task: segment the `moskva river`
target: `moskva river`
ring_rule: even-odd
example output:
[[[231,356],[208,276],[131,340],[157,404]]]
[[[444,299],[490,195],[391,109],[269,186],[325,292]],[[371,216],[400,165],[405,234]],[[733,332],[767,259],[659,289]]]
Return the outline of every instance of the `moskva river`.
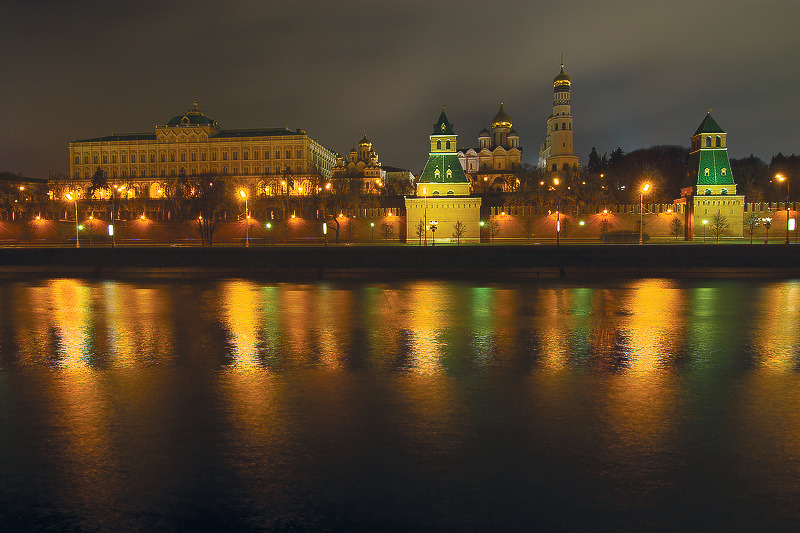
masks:
[[[143,282],[56,279],[0,283],[0,530],[5,531],[321,531],[555,531],[797,531],[800,527],[800,280],[679,280],[661,279],[520,283],[421,281],[294,284],[244,280]]]

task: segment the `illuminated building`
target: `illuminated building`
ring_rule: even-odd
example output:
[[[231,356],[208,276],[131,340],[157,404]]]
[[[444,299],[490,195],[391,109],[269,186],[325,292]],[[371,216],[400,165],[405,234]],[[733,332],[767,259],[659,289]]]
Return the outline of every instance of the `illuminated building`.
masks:
[[[464,225],[464,232],[460,240],[475,241],[480,238],[480,198],[470,197],[470,181],[465,173],[457,154],[457,137],[443,107],[439,118],[430,136],[430,149],[428,161],[416,184],[416,197],[406,197],[407,225],[407,234],[409,242],[418,242],[417,227],[424,227],[421,237],[426,243],[436,234],[430,231],[431,224],[435,222],[439,240],[454,241],[455,224],[460,223]]]
[[[521,153],[522,149],[519,145],[519,134],[514,130],[512,121],[501,103],[498,111],[491,122],[491,132],[485,128],[478,135],[478,148],[472,148],[458,152],[458,157],[467,175],[471,179],[473,192],[498,192],[511,190],[516,184],[518,180],[518,173],[521,169]]]
[[[287,174],[292,175],[290,194],[308,194],[319,178],[328,179],[335,160],[334,154],[300,129],[292,131],[284,128],[223,130],[215,120],[206,116],[195,101],[186,113],[174,117],[165,124],[156,126],[153,133],[117,134],[69,142],[70,169],[69,175],[79,197],[86,197],[92,178],[99,169],[111,186],[125,185],[126,197],[159,198],[163,196],[165,180],[182,175],[209,175],[230,177],[240,184],[249,182],[253,193],[258,196],[280,194]],[[110,194],[107,189],[94,193],[98,197]]]
[[[544,145],[540,148],[539,165],[551,172],[577,172],[579,168],[579,159],[573,152],[573,118],[571,114],[570,99],[571,79],[564,71],[564,66],[562,60],[560,73],[553,79],[554,91],[553,112],[547,119],[547,133]]]
[[[712,117],[710,111],[701,123],[691,138],[691,142],[687,176],[681,194],[683,198],[679,201],[686,204],[685,235],[687,240],[693,239],[695,226],[700,227],[705,219],[710,230],[713,225],[713,217],[721,214],[728,226],[724,234],[728,236],[743,237],[744,195],[736,195],[736,188],[727,151],[727,134]]]
[[[372,147],[371,141],[365,135],[358,144],[358,150],[354,146],[349,152],[346,160],[337,153],[335,165],[331,168],[331,179],[337,179],[352,177],[362,180],[362,191],[366,193],[379,194],[385,179],[385,173],[382,168],[378,155]]]

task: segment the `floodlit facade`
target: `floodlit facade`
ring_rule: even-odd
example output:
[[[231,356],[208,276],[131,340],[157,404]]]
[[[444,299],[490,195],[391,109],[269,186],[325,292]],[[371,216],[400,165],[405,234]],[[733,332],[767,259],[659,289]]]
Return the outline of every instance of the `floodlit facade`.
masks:
[[[539,165],[551,172],[558,172],[562,173],[575,172],[579,171],[579,161],[573,150],[573,118],[571,114],[571,77],[564,72],[564,65],[562,60],[560,73],[553,80],[554,90],[553,111],[547,121],[547,132],[544,145],[540,148]]]
[[[382,167],[377,153],[373,148],[372,144],[365,134],[358,144],[358,150],[355,146],[349,151],[346,159],[340,155],[336,155],[336,162],[331,171],[331,178],[335,180],[348,177],[354,177],[362,180],[362,192],[369,194],[379,194],[385,179],[385,172]]]
[[[690,152],[686,182],[682,191],[682,201],[686,203],[685,238],[691,241],[698,232],[712,233],[716,216],[722,216],[727,227],[721,235],[732,237],[743,237],[744,195],[736,195],[736,188],[727,151],[727,134],[712,117],[709,112],[691,138]]]
[[[471,182],[473,192],[500,192],[513,190],[518,182],[518,174],[521,169],[521,157],[522,149],[519,143],[519,135],[513,128],[512,118],[506,113],[502,101],[499,109],[491,122],[491,131],[485,128],[478,134],[478,147],[464,150],[458,152],[458,158]]]
[[[223,130],[215,120],[206,116],[195,101],[185,114],[175,116],[163,125],[157,125],[153,133],[117,134],[69,142],[70,175],[74,192],[81,198],[87,197],[93,176],[100,170],[107,181],[116,189],[124,186],[124,196],[130,198],[163,198],[166,180],[182,175],[213,175],[234,179],[239,184],[249,184],[252,194],[259,196],[283,194],[303,195],[311,193],[320,179],[327,180],[336,161],[335,154],[307,135],[303,129],[289,130],[284,128]],[[110,194],[107,189],[94,192],[96,198]]]
[[[406,211],[407,239],[409,243],[432,242],[434,237],[437,242],[478,241],[480,237],[480,213],[481,199],[477,197],[470,197],[470,181],[465,173],[457,154],[457,137],[443,107],[439,118],[430,136],[430,149],[428,161],[416,184],[416,195],[405,199]],[[463,230],[459,238],[454,237],[457,224]]]

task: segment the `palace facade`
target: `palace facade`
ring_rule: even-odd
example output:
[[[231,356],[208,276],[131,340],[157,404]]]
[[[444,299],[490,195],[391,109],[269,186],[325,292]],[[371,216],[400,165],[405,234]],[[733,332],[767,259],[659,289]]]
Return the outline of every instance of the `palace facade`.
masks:
[[[505,112],[502,101],[499,109],[491,122],[491,131],[485,128],[478,134],[478,147],[465,150],[458,151],[458,158],[470,181],[474,193],[507,191],[513,189],[518,182],[518,174],[521,170],[521,157],[522,149],[519,144],[519,135],[513,128],[512,118]]]
[[[206,116],[195,101],[185,114],[175,116],[163,125],[157,125],[153,133],[117,134],[69,142],[70,176],[74,193],[80,198],[88,197],[92,179],[100,171],[109,184],[118,190],[124,189],[124,197],[162,198],[164,193],[166,179],[184,175],[211,175],[228,177],[243,185],[249,185],[252,194],[259,196],[283,194],[303,195],[311,193],[321,179],[327,181],[336,162],[335,154],[310,137],[301,129],[245,129],[223,130],[215,120]],[[110,194],[108,188],[94,193],[97,198]]]

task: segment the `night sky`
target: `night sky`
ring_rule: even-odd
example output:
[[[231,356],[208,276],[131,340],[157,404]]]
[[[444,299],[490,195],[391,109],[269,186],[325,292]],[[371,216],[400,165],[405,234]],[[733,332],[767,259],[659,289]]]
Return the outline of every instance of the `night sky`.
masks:
[[[800,2],[499,2],[495,1],[249,2],[14,2],[0,1],[0,170],[40,177],[68,170],[68,141],[113,133],[148,132],[189,108],[194,94],[207,115],[216,119],[223,129],[270,127],[302,128],[328,148],[344,153],[366,132],[384,163],[420,171],[427,158],[428,136],[443,103],[459,137],[459,147],[476,146],[478,131],[490,122],[502,99],[521,137],[524,161],[535,164],[552,104],[552,83],[562,55],[571,78],[576,152],[584,165],[592,145],[602,154],[620,146],[626,151],[657,144],[686,144],[708,109],[728,134],[731,157],[800,153],[800,70],[798,66]]]

